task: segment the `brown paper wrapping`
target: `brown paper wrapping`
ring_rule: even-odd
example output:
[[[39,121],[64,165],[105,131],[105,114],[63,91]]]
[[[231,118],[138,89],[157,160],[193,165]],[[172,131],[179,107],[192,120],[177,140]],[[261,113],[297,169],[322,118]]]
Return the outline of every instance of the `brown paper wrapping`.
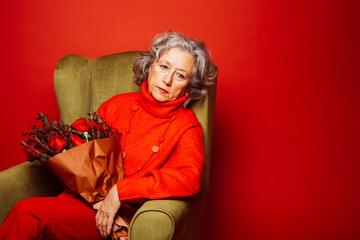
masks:
[[[98,210],[102,200],[106,197],[112,186],[118,181],[123,179],[124,177],[120,143],[119,139],[115,138],[107,138],[103,139],[96,139],[56,155],[47,161],[50,168],[69,189],[83,197],[86,201],[92,205],[95,210]],[[128,228],[131,220],[137,209],[125,204],[121,208],[114,220],[114,226],[111,233],[112,239],[127,239]]]
[[[104,199],[113,185],[118,181],[123,179],[124,177],[121,154],[120,140],[116,138],[107,138],[103,139],[96,139],[56,155],[48,160],[47,162],[50,168],[69,189],[83,197],[88,202],[92,205]]]

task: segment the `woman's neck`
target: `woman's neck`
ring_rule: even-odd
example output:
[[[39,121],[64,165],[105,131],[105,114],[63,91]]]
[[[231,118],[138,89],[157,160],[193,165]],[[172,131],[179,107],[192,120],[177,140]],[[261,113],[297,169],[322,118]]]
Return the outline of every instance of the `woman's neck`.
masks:
[[[185,96],[179,98],[173,101],[165,102],[159,102],[157,101],[149,94],[148,89],[148,82],[144,81],[141,86],[140,99],[139,101],[141,105],[146,111],[155,116],[159,118],[169,118],[176,115],[184,109],[183,104],[186,101],[187,97]]]

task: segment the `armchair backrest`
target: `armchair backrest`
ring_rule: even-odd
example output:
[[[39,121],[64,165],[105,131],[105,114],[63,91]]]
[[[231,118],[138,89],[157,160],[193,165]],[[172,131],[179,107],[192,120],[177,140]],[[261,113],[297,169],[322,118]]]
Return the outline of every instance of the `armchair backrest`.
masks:
[[[96,111],[101,104],[113,96],[122,93],[137,92],[141,89],[132,81],[134,75],[132,69],[133,62],[136,57],[140,56],[140,52],[123,52],[109,55],[94,59],[76,55],[67,55],[60,60],[55,69],[54,80],[54,86],[60,111],[60,117],[64,122],[69,124],[79,118],[86,116],[90,108]],[[192,107],[203,128],[205,149],[206,162],[204,168],[204,173],[202,187],[202,191],[207,192],[209,180],[209,170],[212,133],[215,105],[216,86],[209,88],[208,94],[203,103],[196,105]]]

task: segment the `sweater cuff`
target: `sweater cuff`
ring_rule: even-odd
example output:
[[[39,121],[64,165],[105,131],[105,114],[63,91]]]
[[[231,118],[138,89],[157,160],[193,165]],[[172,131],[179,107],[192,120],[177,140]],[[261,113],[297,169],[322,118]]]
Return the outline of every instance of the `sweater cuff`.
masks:
[[[143,194],[141,193],[145,190],[144,189],[140,187],[143,185],[142,182],[144,180],[140,179],[124,179],[122,180],[117,182],[116,185],[117,183],[118,196],[120,201],[124,200],[128,200],[137,199],[143,198]]]

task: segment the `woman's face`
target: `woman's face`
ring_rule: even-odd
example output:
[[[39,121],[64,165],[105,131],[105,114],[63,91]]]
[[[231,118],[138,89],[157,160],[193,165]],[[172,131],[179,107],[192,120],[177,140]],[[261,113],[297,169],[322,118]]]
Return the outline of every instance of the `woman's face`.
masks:
[[[190,82],[191,75],[194,67],[194,59],[193,55],[189,53],[184,51],[181,48],[175,47],[170,49],[166,52],[161,55],[159,59],[158,58],[150,68],[149,71],[148,82],[148,86],[149,94],[155,98],[159,102],[164,102],[173,101],[181,97],[185,94],[187,86]]]

